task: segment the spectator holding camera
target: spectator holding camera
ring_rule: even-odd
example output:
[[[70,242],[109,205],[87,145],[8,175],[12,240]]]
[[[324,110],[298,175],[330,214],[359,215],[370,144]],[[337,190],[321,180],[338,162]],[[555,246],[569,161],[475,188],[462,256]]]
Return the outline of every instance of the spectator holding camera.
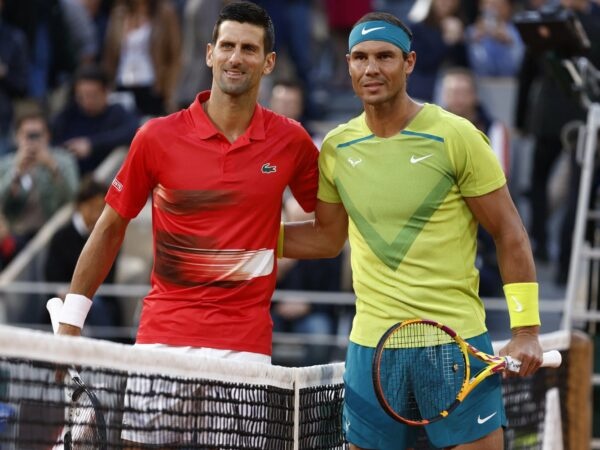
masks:
[[[516,76],[521,66],[524,52],[524,45],[515,26],[511,21],[512,15],[512,0],[480,0],[480,14],[474,24],[468,27],[466,31],[467,43],[467,53],[470,66],[477,76]]]
[[[19,118],[16,122],[15,139],[17,148],[15,153],[6,155],[0,159],[0,210],[7,218],[10,228],[14,234],[25,241],[29,240],[61,206],[73,199],[78,186],[79,178],[76,162],[73,156],[64,150],[49,148],[50,135],[47,121],[41,113],[33,112]]]

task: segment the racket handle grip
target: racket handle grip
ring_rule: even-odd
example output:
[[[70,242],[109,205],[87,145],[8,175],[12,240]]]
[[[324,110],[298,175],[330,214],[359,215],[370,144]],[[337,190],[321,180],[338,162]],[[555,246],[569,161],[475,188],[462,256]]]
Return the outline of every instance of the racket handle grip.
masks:
[[[58,333],[59,323],[59,316],[63,303],[61,299],[57,297],[55,297],[48,300],[46,304],[46,307],[49,313],[51,321],[54,334]]]
[[[541,367],[549,367],[556,368],[560,366],[562,362],[562,356],[559,351],[555,350],[551,350],[543,353],[542,358],[542,362]],[[514,359],[507,355],[507,370],[514,372],[519,372],[521,365],[521,361]]]
[[[560,352],[556,350],[551,350],[543,354],[542,367],[551,367],[556,368],[560,366],[562,362],[562,356]]]

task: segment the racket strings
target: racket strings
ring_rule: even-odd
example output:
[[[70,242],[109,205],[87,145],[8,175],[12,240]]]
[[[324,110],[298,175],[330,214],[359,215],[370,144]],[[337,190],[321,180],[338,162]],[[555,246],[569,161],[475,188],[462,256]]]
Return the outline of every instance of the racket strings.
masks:
[[[454,403],[464,381],[466,369],[462,351],[452,337],[438,327],[424,323],[415,323],[400,327],[388,336],[381,358],[380,373],[383,394],[391,409],[402,418],[417,422],[431,420],[445,411]]]

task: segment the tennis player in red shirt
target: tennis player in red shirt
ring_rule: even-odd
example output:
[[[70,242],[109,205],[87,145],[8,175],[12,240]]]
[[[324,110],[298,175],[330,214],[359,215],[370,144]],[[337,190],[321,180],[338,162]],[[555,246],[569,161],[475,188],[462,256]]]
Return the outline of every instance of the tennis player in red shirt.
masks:
[[[249,2],[237,2],[224,8],[215,27],[212,43],[208,44],[206,60],[213,71],[212,89],[201,93],[189,108],[165,117],[151,119],[138,131],[127,157],[106,195],[107,205],[79,259],[61,315],[60,334],[79,334],[90,300],[105,277],[120,247],[129,221],[137,215],[151,194],[153,203],[154,264],[150,292],[145,298],[137,342],[222,349],[271,355],[271,328],[269,316],[269,303],[275,284],[276,247],[279,230],[282,195],[287,185],[305,210],[312,211],[315,205],[318,176],[317,162],[318,152],[308,134],[298,123],[261,107],[257,102],[260,79],[274,69],[273,29],[268,15],[263,9]]]
[[[318,152],[307,132],[297,123],[260,106],[257,102],[261,78],[273,71],[275,63],[273,24],[265,10],[251,2],[234,2],[224,7],[215,25],[212,42],[207,45],[206,62],[213,72],[212,89],[200,94],[190,107],[171,115],[150,120],[137,132],[125,161],[114,179],[106,197],[107,205],[80,256],[60,316],[60,334],[79,335],[93,296],[107,274],[122,243],[129,221],[137,215],[151,194],[154,259],[150,291],[144,300],[136,344],[200,351],[210,356],[239,358],[256,362],[270,362],[272,327],[269,311],[276,275],[276,249],[279,233],[282,196],[287,186],[306,211],[314,210],[318,179]]]

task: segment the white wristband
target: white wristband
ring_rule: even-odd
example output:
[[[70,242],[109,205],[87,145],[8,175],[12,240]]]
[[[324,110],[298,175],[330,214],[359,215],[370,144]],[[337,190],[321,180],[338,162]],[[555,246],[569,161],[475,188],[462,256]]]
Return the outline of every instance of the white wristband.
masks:
[[[92,301],[84,295],[68,293],[70,294],[67,294],[59,316],[59,322],[77,327],[82,329],[87,315],[92,305]]]

